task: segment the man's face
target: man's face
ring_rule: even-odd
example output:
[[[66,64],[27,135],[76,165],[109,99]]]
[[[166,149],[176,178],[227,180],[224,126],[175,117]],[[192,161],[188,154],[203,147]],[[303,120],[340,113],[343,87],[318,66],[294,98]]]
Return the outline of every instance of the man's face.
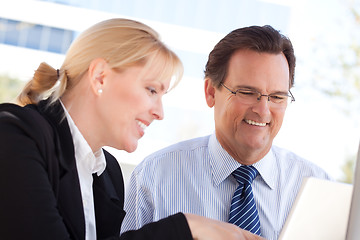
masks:
[[[223,148],[238,161],[243,164],[250,165],[260,160],[267,154],[271,147],[274,138],[277,134],[281,127],[285,112],[286,106],[280,108],[273,103],[268,101],[268,97],[263,97],[254,103],[244,103],[239,96],[233,94],[223,87],[217,88],[211,85],[210,80],[206,80],[205,87],[206,99],[209,107],[214,107],[214,112],[216,135]],[[228,70],[228,74],[223,84],[233,91],[243,88],[253,90],[267,95],[274,93],[287,93],[289,89],[289,72],[287,60],[283,54],[278,54],[260,53],[249,50],[239,50],[234,53],[229,62]]]

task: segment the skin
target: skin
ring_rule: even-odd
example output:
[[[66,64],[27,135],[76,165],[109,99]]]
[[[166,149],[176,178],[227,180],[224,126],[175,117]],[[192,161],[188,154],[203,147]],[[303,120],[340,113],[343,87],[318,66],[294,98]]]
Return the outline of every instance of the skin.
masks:
[[[217,88],[212,85],[210,79],[205,79],[205,94],[207,103],[209,107],[214,107],[214,112],[216,135],[221,145],[235,160],[244,165],[250,165],[262,159],[269,151],[272,145],[273,140],[281,128],[286,108],[274,108],[272,103],[268,102],[266,97],[262,97],[261,100],[254,104],[245,104],[239,101],[239,98],[231,93],[223,87]],[[289,89],[289,72],[287,60],[282,53],[278,54],[260,53],[250,50],[239,50],[234,53],[229,62],[228,70],[228,74],[224,82],[226,86],[233,90],[243,87],[251,88],[263,94],[269,94],[277,92],[282,92],[287,93]],[[266,123],[265,127],[249,124],[248,119],[259,123]]]
[[[104,59],[94,59],[90,65],[88,71],[77,85],[63,96],[61,99],[75,123],[94,152],[98,151],[102,146],[108,146],[129,152],[135,151],[137,147],[138,141],[144,134],[144,128],[150,125],[153,120],[162,120],[164,116],[162,102],[162,98],[169,86],[171,80],[159,80],[158,75],[162,65],[160,59],[154,63],[150,67],[146,67],[139,65],[128,67],[122,71],[112,69]],[[97,90],[102,89],[101,93]]]

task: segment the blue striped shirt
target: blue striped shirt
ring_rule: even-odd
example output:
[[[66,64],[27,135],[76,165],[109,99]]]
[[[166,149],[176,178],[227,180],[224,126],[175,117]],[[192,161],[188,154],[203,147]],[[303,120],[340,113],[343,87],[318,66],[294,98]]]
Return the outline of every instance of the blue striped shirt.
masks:
[[[189,140],[172,145],[148,156],[135,168],[130,178],[125,197],[125,207],[126,215],[122,227],[122,231],[137,229],[147,223],[159,220],[177,212],[192,213],[227,222],[233,194],[238,184],[231,173],[241,165],[230,156],[221,146],[214,135]],[[326,172],[314,164],[286,150],[273,146],[268,154],[261,160],[253,165],[258,170],[259,174],[253,181],[252,187],[261,225],[261,235],[267,239],[277,239],[297,194],[304,177],[314,177],[326,179],[330,179]]]

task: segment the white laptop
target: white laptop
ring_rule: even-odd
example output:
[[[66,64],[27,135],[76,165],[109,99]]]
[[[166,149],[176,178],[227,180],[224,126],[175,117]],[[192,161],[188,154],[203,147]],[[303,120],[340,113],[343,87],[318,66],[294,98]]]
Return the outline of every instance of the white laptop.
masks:
[[[360,144],[358,154],[356,165],[354,181],[353,185],[343,183],[324,180],[313,178],[305,178],[299,192],[279,237],[279,240],[351,240],[360,239]]]
[[[349,220],[347,228],[347,233],[346,240],[356,240],[360,239],[360,144],[359,147],[356,164],[353,185],[354,187],[352,197],[350,212],[349,216]]]

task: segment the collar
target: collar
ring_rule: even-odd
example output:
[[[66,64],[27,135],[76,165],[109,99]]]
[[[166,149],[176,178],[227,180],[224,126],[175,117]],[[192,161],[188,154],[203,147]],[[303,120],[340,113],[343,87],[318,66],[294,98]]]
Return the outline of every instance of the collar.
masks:
[[[210,164],[212,171],[213,179],[215,184],[218,185],[231,175],[234,170],[242,165],[236,161],[221,145],[217,139],[214,132],[209,139],[209,144]],[[269,188],[274,189],[276,184],[276,178],[278,170],[276,167],[276,158],[271,148],[264,158],[252,165],[258,170],[260,176],[268,186]]]
[[[50,103],[50,99],[40,101],[37,105],[28,105],[37,109],[42,116],[47,120],[52,127],[54,131],[55,135],[55,142],[56,152],[58,156],[60,165],[65,172],[71,171],[74,168],[76,168],[75,160],[75,156],[73,142],[71,141],[72,137],[67,120],[64,114],[64,109],[61,105],[59,100],[55,101],[54,103]]]
[[[75,154],[75,158],[77,163],[77,165],[81,165],[86,171],[92,174],[95,173],[99,176],[102,174],[106,167],[106,162],[104,154],[102,149],[98,150],[97,152],[93,153],[91,148],[81,133],[72,119],[70,115],[60,100],[60,102],[64,110],[65,115],[67,119],[71,134],[72,134]]]

